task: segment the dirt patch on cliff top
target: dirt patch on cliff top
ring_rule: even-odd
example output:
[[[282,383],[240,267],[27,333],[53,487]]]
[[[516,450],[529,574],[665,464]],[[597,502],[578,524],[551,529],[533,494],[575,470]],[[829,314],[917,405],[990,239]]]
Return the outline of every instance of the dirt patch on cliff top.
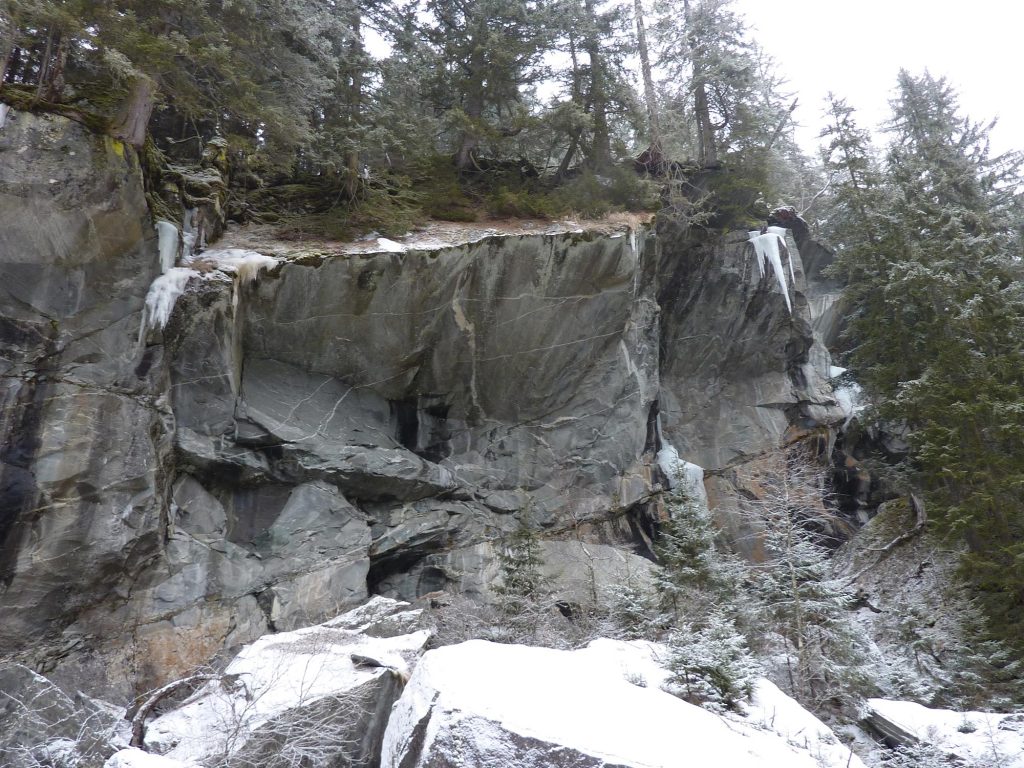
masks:
[[[609,235],[649,224],[654,215],[647,213],[614,213],[600,219],[571,219],[551,220],[529,219],[495,219],[472,223],[433,221],[418,227],[401,237],[391,238],[378,237],[375,232],[354,241],[339,241],[313,237],[300,239],[282,239],[279,229],[273,225],[250,225],[229,229],[215,248],[242,248],[281,258],[294,258],[310,254],[327,255],[351,255],[412,250],[430,250],[455,246],[495,236],[549,235],[587,231]]]

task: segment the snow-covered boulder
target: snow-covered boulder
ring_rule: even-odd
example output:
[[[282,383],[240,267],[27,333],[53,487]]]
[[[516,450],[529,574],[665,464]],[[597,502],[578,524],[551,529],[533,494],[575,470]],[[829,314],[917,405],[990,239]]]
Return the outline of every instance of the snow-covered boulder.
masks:
[[[179,707],[153,720],[146,729],[145,743],[147,750],[187,764],[214,759],[221,765],[250,765],[262,763],[261,756],[271,753],[293,757],[297,765],[305,758],[316,760],[329,755],[348,757],[356,766],[374,763],[390,708],[399,695],[412,662],[421,654],[430,632],[417,628],[420,611],[405,610],[409,604],[377,596],[365,605],[322,624],[286,633],[267,635],[244,648],[217,679],[207,683]]]
[[[868,699],[866,723],[889,742],[912,747],[916,744],[926,745],[944,754],[954,756],[965,765],[998,766],[1002,768],[1024,768],[1024,713],[1006,714],[932,709],[913,702],[881,699]]]
[[[381,768],[438,768],[451,765],[488,766],[602,768],[676,768],[683,765],[713,765],[734,768],[863,768],[861,761],[840,745],[828,729],[767,682],[761,682],[751,714],[720,716],[686,702],[660,689],[669,675],[658,662],[666,651],[652,643],[599,640],[576,652],[474,641],[425,653],[394,709],[384,739]]]

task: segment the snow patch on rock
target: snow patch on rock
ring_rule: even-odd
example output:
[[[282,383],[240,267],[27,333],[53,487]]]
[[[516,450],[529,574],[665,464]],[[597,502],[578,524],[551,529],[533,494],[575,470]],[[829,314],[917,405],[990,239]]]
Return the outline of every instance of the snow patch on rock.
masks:
[[[250,250],[238,248],[206,250],[201,256],[204,261],[212,262],[219,270],[236,275],[240,283],[245,284],[253,282],[259,273],[264,270],[272,270],[278,263],[278,259]]]
[[[381,252],[393,252],[397,253],[407,251],[407,246],[390,239],[381,237],[376,239],[378,247]]]
[[[708,503],[704,481],[704,469],[698,465],[681,458],[676,448],[667,442],[663,442],[663,446],[656,455],[656,462],[664,475],[669,479],[670,488],[680,488],[686,496],[706,509]]]

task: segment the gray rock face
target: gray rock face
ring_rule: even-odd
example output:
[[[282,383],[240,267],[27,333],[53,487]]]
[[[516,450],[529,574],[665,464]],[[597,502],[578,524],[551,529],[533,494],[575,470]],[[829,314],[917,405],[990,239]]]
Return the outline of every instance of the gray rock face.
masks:
[[[138,164],[133,152],[117,141],[96,136],[64,118],[17,113],[0,130],[0,283],[3,287],[0,338],[3,380],[0,416],[0,649],[20,648],[66,625],[77,614],[127,588],[157,553],[164,523],[163,495],[170,454],[170,411],[161,395],[160,349],[142,349],[137,341],[143,298],[159,267]]]
[[[270,629],[291,629],[357,603],[373,591],[410,598],[441,588],[484,592],[496,543],[525,521],[540,531],[568,595],[583,594],[593,577],[581,552],[628,544],[643,552],[663,485],[653,457],[667,442],[708,471],[723,510],[739,492],[726,475],[732,467],[802,436],[828,437],[829,420],[842,420],[822,374],[828,358],[811,329],[798,258],[793,316],[768,278],[760,280],[746,239],[677,231],[488,236],[475,242],[432,250],[354,254],[274,251],[283,263],[250,284],[215,270],[193,278],[165,328],[139,337],[143,299],[160,266],[137,163],[131,151],[63,119],[17,114],[0,131],[0,333],[4,387],[0,407],[0,651],[114,697],[167,680]]]
[[[661,234],[662,278],[658,294],[663,310],[660,412],[663,435],[688,460],[713,472],[776,448],[802,431],[823,427],[843,419],[827,382],[829,354],[811,329],[799,255],[791,237],[783,260],[790,262],[797,279],[795,290],[790,286],[793,311],[791,315],[769,269],[762,277],[746,233],[732,233],[717,243],[693,242],[691,233],[678,232],[668,223]]]

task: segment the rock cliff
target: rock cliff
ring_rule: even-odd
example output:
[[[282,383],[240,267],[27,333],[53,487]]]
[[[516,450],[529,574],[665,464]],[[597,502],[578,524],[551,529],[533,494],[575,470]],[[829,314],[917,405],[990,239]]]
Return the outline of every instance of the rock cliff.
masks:
[[[570,554],[598,552],[604,579],[641,562],[667,481],[654,458],[667,445],[701,467],[719,518],[738,541],[745,541],[743,466],[778,472],[776,448],[810,438],[829,449],[832,425],[843,419],[828,385],[828,355],[813,329],[795,242],[788,237],[786,258],[796,277],[792,314],[777,284],[759,272],[745,233],[719,234],[671,223],[610,232],[564,224],[537,234],[479,234],[466,243],[368,247],[359,252],[266,242],[259,250],[280,262],[250,282],[211,259],[198,265],[165,328],[141,331],[146,290],[162,269],[139,164],[131,151],[61,118],[16,113],[0,131],[0,265],[4,392],[0,417],[0,652],[95,691],[119,696],[178,675],[226,648],[331,615],[375,593],[408,599],[442,588],[481,594],[495,571],[493,544],[524,523],[536,529],[552,555],[566,558],[565,591],[580,577]]]

